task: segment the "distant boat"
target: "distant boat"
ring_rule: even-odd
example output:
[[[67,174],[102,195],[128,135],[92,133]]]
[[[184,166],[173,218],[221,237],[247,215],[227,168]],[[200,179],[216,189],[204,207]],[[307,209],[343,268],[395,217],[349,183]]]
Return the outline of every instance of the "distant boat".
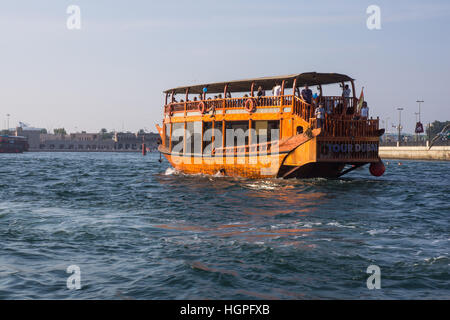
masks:
[[[29,146],[26,137],[18,136],[0,135],[0,153],[21,153],[25,151],[28,151]]]
[[[379,119],[363,119],[359,113],[360,107],[363,103],[363,95],[359,100],[355,95],[354,79],[343,74],[310,72],[297,74],[186,86],[165,90],[166,99],[162,126],[157,125],[162,142],[158,148],[176,170],[191,174],[216,174],[251,178],[280,177],[285,178],[338,177],[366,164],[370,164],[370,173],[378,177],[384,173],[384,167],[378,155],[379,138],[385,131],[379,128]],[[345,83],[351,84],[354,96],[324,96],[322,85],[337,84],[349,91]],[[308,97],[311,91],[305,91],[307,102],[298,88],[305,85],[316,86],[319,94]],[[318,110],[324,116],[318,120],[315,114],[316,108],[321,103],[325,111]],[[181,94],[184,100],[176,101],[175,94]],[[231,93],[238,93],[238,97],[231,97]],[[273,94],[266,96],[266,92],[271,90]]]

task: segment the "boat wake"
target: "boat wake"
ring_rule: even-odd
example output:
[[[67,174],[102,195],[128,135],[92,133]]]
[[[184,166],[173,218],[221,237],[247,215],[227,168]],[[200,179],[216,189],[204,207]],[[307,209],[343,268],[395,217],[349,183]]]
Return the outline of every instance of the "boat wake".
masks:
[[[170,167],[166,169],[165,174],[166,175],[174,175],[180,172],[174,168]]]

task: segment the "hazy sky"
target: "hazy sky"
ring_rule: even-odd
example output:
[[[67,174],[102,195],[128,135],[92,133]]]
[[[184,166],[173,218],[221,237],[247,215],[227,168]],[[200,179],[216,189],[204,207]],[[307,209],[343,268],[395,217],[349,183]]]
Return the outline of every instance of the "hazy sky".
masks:
[[[180,85],[314,71],[345,73],[355,78],[358,96],[363,85],[372,115],[398,122],[396,107],[404,107],[402,115],[407,132],[413,129],[418,98],[425,100],[422,109],[422,122],[450,119],[449,85],[450,73],[450,1],[298,1],[257,1],[249,0],[205,1],[71,0],[0,0],[0,125],[4,128],[7,113],[11,114],[11,127],[21,121],[36,127],[54,128],[63,126],[69,131],[97,131],[101,128],[136,130],[140,128],[156,131],[155,124],[162,121],[163,90]],[[381,8],[381,30],[368,30],[366,8],[373,3]],[[67,30],[67,7],[73,4],[81,8],[81,30]],[[337,91],[325,88],[325,94]]]

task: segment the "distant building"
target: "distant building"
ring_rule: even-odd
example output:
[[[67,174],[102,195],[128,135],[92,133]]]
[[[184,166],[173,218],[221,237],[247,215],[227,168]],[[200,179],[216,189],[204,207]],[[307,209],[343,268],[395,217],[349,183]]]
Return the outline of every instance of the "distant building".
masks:
[[[33,148],[37,148],[39,145],[40,141],[41,129],[36,128],[22,127],[17,127],[15,131],[15,136],[21,136],[26,137],[29,145],[29,151]]]
[[[152,150],[156,150],[157,146],[157,142],[159,135],[155,133],[115,133],[112,139],[111,138],[103,139],[102,133],[71,133],[66,135],[42,133],[43,129],[24,127],[16,127],[15,136],[23,136],[27,138],[29,146],[29,151],[43,151],[86,152],[138,152],[142,150],[142,144],[145,140],[146,146]]]

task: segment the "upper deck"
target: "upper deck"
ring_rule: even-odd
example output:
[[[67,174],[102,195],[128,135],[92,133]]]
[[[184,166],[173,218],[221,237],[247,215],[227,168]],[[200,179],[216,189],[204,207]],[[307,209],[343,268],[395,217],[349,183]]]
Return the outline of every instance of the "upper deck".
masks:
[[[245,97],[231,98],[222,98],[206,100],[175,102],[165,105],[164,110],[165,119],[176,122],[180,122],[190,118],[192,119],[205,118],[209,119],[213,116],[218,120],[226,120],[227,118],[237,120],[242,120],[252,118],[277,120],[284,118],[297,116],[307,123],[311,129],[317,128],[317,120],[314,115],[315,105],[322,103],[327,111],[322,128],[321,136],[326,137],[379,137],[379,119],[375,119],[355,120],[356,109],[358,102],[358,98],[345,98],[341,96],[319,96],[313,104],[309,104],[296,95],[282,95],[280,96]],[[250,99],[254,106],[254,111],[249,112],[246,107],[246,103],[249,104]]]

